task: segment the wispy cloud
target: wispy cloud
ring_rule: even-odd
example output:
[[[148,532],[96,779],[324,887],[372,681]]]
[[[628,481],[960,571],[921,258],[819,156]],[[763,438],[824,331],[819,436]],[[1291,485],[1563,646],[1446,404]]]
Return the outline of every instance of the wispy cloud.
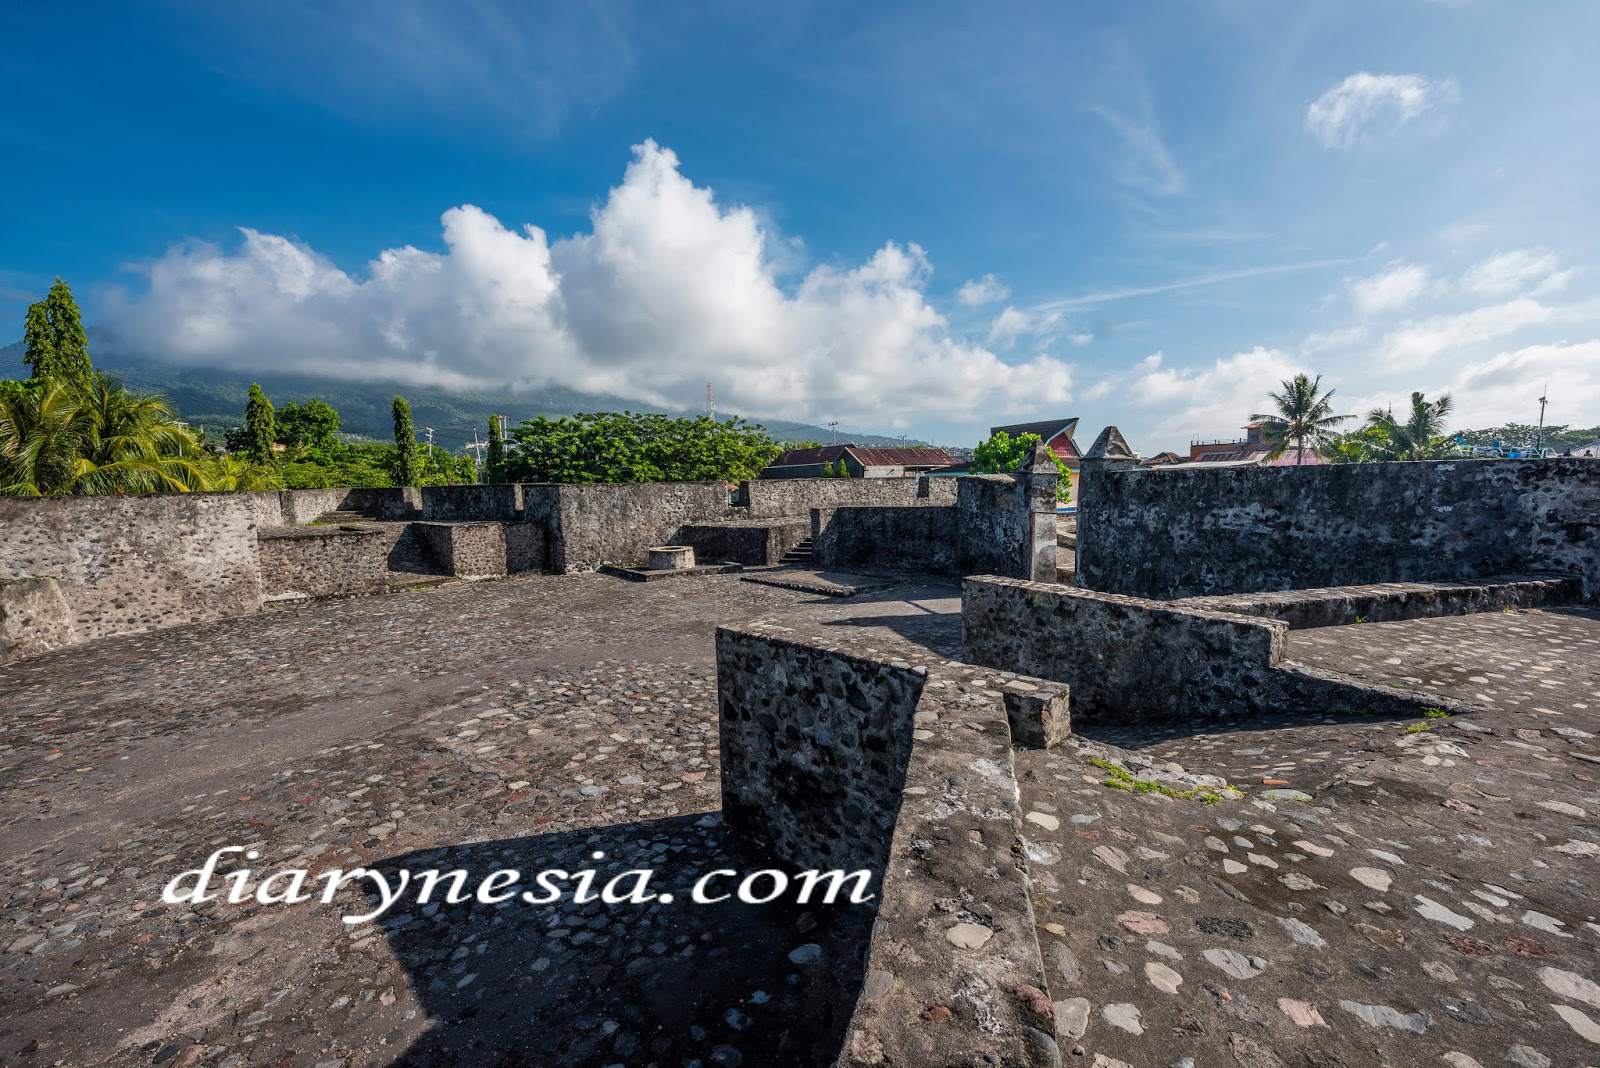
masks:
[[[1370,138],[1395,131],[1429,111],[1455,100],[1459,93],[1452,79],[1434,82],[1418,74],[1377,74],[1357,72],[1327,91],[1308,107],[1305,126],[1328,148],[1346,148]]]
[[[1243,268],[1151,285],[1104,290],[1042,302],[1034,306],[1033,311],[1068,311],[1094,307],[1117,301],[1262,277],[1318,269],[1347,266],[1360,261],[1361,257],[1331,258]]]
[[[1153,118],[1134,119],[1104,106],[1097,106],[1092,110],[1110,125],[1122,141],[1126,154],[1120,166],[1120,175],[1123,183],[1148,194],[1163,196],[1177,196],[1187,191],[1187,180],[1162,139]]]
[[[979,279],[969,280],[962,285],[956,295],[957,301],[969,307],[975,307],[1004,300],[1011,294],[1009,288],[999,281],[994,274],[990,273]]]

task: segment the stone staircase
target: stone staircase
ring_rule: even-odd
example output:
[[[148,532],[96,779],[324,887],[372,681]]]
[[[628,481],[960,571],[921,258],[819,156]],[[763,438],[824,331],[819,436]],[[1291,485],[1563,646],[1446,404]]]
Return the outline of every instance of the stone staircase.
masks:
[[[372,518],[358,511],[350,510],[333,510],[320,515],[316,521],[318,524],[339,525],[374,522]]]
[[[813,563],[813,538],[808,535],[781,558],[780,564],[791,566],[810,567]]]

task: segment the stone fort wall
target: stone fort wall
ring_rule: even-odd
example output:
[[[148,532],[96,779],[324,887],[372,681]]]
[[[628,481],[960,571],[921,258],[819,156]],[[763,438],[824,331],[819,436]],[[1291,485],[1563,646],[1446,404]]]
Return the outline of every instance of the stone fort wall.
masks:
[[[1098,591],[1162,599],[1403,581],[1466,581],[1500,575],[1552,572],[1583,577],[1589,599],[1600,593],[1600,464],[1579,457],[1541,460],[1476,460],[1196,470],[1139,470],[1126,463],[1085,461],[1077,535],[1078,585]]]

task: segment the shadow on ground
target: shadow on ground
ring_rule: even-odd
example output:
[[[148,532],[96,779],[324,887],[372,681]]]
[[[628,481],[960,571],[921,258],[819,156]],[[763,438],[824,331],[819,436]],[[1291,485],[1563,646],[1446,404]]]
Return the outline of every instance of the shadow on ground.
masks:
[[[515,869],[522,874],[516,890],[541,894],[535,873],[558,869],[575,875],[556,904],[439,902],[446,883],[422,906],[413,888],[379,923],[432,1023],[428,1031],[392,1063],[404,1066],[631,1066],[825,1066],[837,1059],[863,978],[867,943],[877,905],[808,906],[781,899],[770,904],[693,904],[689,894],[697,879],[719,868],[746,874],[778,865],[744,847],[715,814],[698,814],[580,831],[476,843],[394,857],[374,865],[394,883],[400,871],[465,870],[469,894],[495,869]],[[593,868],[595,892],[629,869],[653,870],[648,892],[672,894],[671,904],[576,903],[576,875]],[[724,878],[710,884],[712,894],[731,893],[738,880]],[[630,878],[617,886],[624,893],[636,884]]]

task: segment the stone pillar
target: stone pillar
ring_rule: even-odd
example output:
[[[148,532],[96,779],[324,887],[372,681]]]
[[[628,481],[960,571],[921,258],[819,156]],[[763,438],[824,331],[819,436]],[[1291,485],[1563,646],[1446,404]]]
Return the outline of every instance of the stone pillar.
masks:
[[[1116,506],[1107,496],[1107,483],[1102,474],[1132,470],[1137,467],[1138,457],[1130,448],[1118,429],[1114,425],[1105,427],[1081,461],[1077,511],[1076,549],[1076,570],[1078,586],[1094,589],[1092,573],[1086,573],[1086,563],[1092,568],[1092,550],[1086,555],[1086,546],[1092,545],[1096,536],[1096,517],[1105,515],[1104,508]]]
[[[1031,581],[1054,583],[1057,578],[1056,554],[1057,550],[1056,497],[1059,475],[1053,456],[1043,443],[1039,443],[1022,459],[1017,472],[1018,487],[1023,495],[1028,513],[1027,540],[1023,547],[1022,574]]]

